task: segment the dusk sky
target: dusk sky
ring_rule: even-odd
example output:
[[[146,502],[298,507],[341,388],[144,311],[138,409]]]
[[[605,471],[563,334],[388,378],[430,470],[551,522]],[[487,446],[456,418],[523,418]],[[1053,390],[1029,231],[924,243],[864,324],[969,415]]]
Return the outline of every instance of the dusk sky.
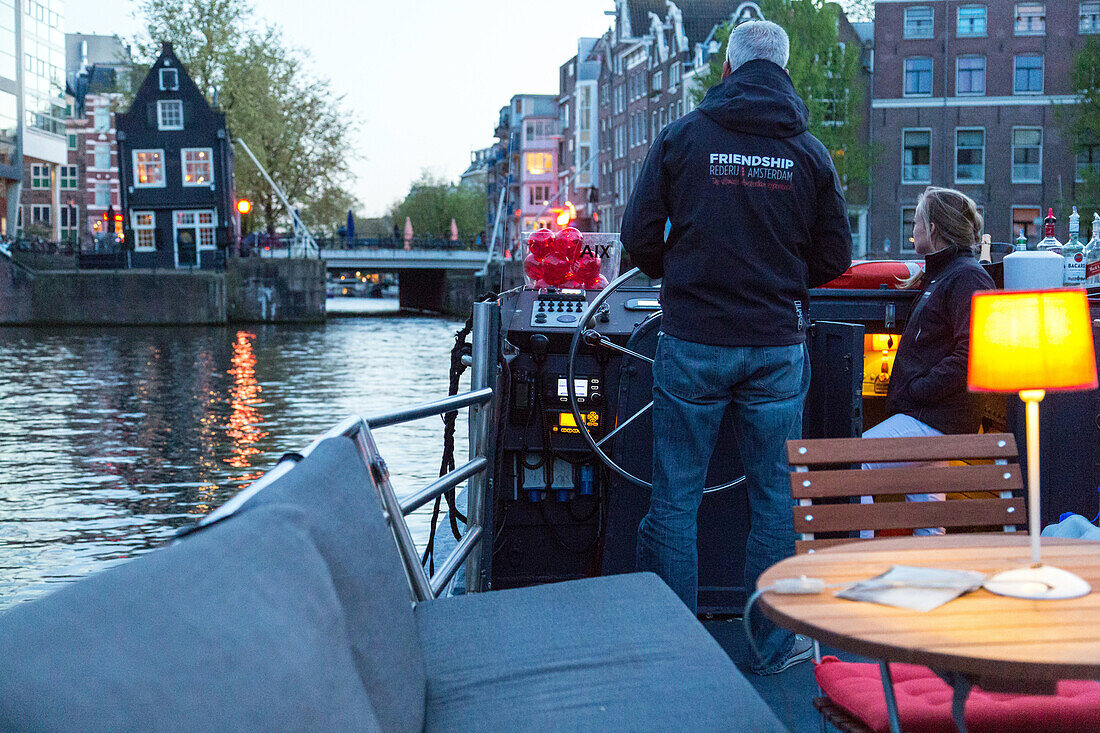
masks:
[[[600,35],[610,26],[614,0],[558,0],[552,3],[519,0],[409,0],[396,2],[331,0],[255,0],[256,15],[282,27],[288,42],[310,53],[315,74],[330,79],[336,92],[345,95],[345,107],[361,121],[355,141],[360,158],[353,169],[357,179],[352,192],[362,201],[362,214],[378,216],[403,195],[424,168],[455,181],[468,164],[470,150],[490,146],[499,109],[516,93],[558,93],[558,67],[575,54],[578,37]],[[65,14],[67,32],[117,34],[129,40],[142,29],[134,15],[137,3],[125,0],[67,0]]]

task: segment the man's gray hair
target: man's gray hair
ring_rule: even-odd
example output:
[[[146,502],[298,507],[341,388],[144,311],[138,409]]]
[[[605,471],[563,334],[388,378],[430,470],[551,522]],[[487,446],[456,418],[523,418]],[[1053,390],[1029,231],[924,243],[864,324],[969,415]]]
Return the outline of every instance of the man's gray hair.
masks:
[[[745,22],[735,27],[730,33],[726,57],[732,71],[750,61],[760,59],[771,61],[782,68],[786,68],[789,60],[790,50],[789,38],[785,30],[773,22],[761,20]]]

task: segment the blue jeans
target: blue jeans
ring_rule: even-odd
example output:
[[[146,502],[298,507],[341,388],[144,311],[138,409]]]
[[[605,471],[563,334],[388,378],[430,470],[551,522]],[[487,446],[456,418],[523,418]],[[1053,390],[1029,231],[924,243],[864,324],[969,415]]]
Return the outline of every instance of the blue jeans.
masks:
[[[638,568],[657,573],[694,613],[697,608],[698,578],[697,520],[709,462],[715,449],[719,428],[727,408],[732,406],[735,437],[745,471],[751,514],[744,573],[746,590],[754,591],[759,575],[771,565],[794,554],[793,507],[785,442],[801,437],[803,400],[809,385],[809,364],[804,345],[769,347],[727,347],[699,344],[660,334],[653,369],[653,487],[650,506],[638,529]],[[763,657],[757,671],[765,671],[780,664],[793,645],[793,634],[772,624],[758,612],[753,614],[754,635]]]

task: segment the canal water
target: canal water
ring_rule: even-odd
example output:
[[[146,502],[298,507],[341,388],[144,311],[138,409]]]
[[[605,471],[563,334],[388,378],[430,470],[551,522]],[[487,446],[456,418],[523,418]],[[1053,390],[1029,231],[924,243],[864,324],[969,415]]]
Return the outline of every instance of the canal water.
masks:
[[[391,315],[332,319],[318,327],[276,326],[185,328],[58,329],[0,328],[0,607],[34,598],[62,584],[165,544],[177,529],[214,509],[273,465],[284,452],[298,450],[347,414],[367,415],[441,397],[447,393],[449,358],[459,320]],[[438,476],[442,446],[442,422],[438,417],[378,430],[376,438],[399,495],[413,492]],[[421,547],[427,538],[431,506],[410,517],[410,526]],[[467,423],[462,411],[456,432],[456,455],[460,464],[467,449]]]

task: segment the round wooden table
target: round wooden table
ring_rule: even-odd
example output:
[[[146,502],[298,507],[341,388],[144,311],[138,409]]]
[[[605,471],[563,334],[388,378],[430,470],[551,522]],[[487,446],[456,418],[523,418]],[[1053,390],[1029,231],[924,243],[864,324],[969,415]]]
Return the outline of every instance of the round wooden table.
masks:
[[[1076,573],[1090,583],[1094,592],[1081,598],[1056,601],[1025,600],[994,595],[981,588],[926,613],[870,603],[837,599],[831,589],[817,595],[783,595],[767,592],[758,600],[765,614],[778,624],[844,651],[881,660],[919,664],[938,670],[960,673],[987,690],[1050,694],[1059,679],[1100,679],[1100,542],[1042,539],[1042,562]],[[865,580],[886,571],[893,565],[921,566],[982,571],[988,575],[1029,563],[1028,535],[1009,533],[892,538],[841,545],[787,559],[771,567],[760,577],[759,588],[780,579],[802,576],[821,578],[829,585]]]

